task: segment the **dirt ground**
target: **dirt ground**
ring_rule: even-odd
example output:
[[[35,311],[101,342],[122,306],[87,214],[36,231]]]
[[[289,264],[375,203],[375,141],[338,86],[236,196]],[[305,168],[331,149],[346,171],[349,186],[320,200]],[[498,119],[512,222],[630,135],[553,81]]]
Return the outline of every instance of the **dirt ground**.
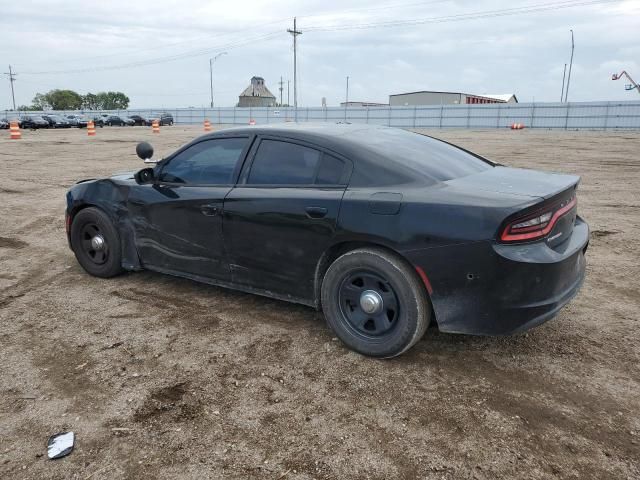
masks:
[[[128,274],[109,280],[90,277],[80,268],[66,243],[63,215],[66,189],[77,180],[143,167],[133,151],[137,140],[152,140],[160,157],[201,133],[201,127],[173,127],[154,135],[146,128],[103,128],[91,139],[84,130],[23,132],[23,140],[11,141],[7,130],[0,133],[0,478],[37,479],[175,478],[356,479],[428,478],[459,479],[565,478],[640,479],[640,192],[640,132],[430,131],[432,135],[452,141],[508,165],[581,174],[578,209],[592,227],[586,284],[579,295],[552,321],[521,336],[495,338],[448,335],[432,330],[406,355],[390,361],[373,360],[346,350],[328,330],[321,315],[312,309],[147,272]],[[48,436],[69,429],[76,433],[76,450],[64,459],[52,461],[45,456]]]

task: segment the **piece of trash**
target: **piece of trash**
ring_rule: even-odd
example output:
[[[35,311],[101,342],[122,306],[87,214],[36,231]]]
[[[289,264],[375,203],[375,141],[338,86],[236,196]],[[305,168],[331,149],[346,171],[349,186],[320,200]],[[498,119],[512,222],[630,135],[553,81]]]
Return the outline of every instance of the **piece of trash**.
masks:
[[[65,432],[50,436],[48,443],[48,459],[56,459],[64,457],[70,454],[74,447],[75,436],[73,432]]]
[[[74,368],[77,370],[79,370],[85,367],[88,363],[89,362],[85,362],[85,363],[79,365]]]
[[[111,430],[115,432],[129,432],[133,430],[133,429],[125,427],[115,427],[111,429]]]

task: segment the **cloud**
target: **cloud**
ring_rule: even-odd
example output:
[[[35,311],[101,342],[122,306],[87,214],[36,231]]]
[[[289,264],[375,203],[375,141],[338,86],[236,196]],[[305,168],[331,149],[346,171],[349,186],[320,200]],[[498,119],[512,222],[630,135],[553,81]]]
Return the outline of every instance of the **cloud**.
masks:
[[[323,96],[333,106],[345,99],[345,76],[350,75],[350,97],[357,100],[387,102],[389,94],[425,89],[461,91],[472,93],[516,93],[521,100],[558,101],[564,63],[570,60],[570,28],[576,33],[576,48],[569,100],[614,100],[633,99],[632,95],[610,79],[611,69],[627,69],[640,78],[638,70],[640,3],[633,0],[523,15],[383,28],[336,31],[313,31],[312,27],[430,18],[543,3],[535,0],[513,6],[500,1],[403,0],[339,2],[334,0],[296,2],[292,0],[256,0],[249,3],[187,0],[180,2],[163,0],[91,2],[76,0],[6,2],[0,21],[0,57],[14,66],[19,75],[15,85],[18,104],[29,103],[35,93],[54,88],[71,88],[78,91],[121,90],[130,95],[133,107],[205,106],[209,104],[209,58],[224,49],[229,52],[214,65],[214,92],[216,105],[233,106],[252,75],[261,75],[275,94],[281,75],[285,81],[293,79],[291,37],[285,30],[292,27],[292,16],[299,16],[299,104],[318,105]],[[107,67],[174,56],[179,59],[142,66],[102,70]],[[10,106],[9,84],[4,76],[4,87],[0,86],[0,109]],[[88,69],[93,71],[62,74],[31,74],[27,72]],[[273,31],[275,36],[253,40]]]

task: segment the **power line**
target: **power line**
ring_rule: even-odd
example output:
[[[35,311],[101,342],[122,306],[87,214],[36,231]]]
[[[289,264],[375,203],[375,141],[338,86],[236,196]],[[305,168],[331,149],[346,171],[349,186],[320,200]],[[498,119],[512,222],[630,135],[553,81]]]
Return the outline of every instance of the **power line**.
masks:
[[[562,9],[620,2],[622,0],[591,0],[573,1],[565,0],[565,1],[531,5],[522,7],[484,11],[462,14],[417,19],[342,25],[321,25],[311,26],[304,30],[313,32],[340,31],[377,28],[384,28],[433,23],[444,23],[514,15],[520,15]],[[21,74],[28,75],[44,75],[84,73],[133,68],[180,60],[214,53],[221,50],[230,50],[276,37],[282,31],[274,31],[247,39],[207,48],[193,50],[171,55],[113,65],[86,67],[74,69],[43,71],[22,71]],[[294,34],[292,30],[286,30],[294,35],[294,75],[297,65],[296,37],[302,32]],[[294,103],[297,103],[297,85],[296,78],[294,78]],[[438,1],[414,3],[407,5],[425,5],[447,0],[436,0]],[[323,15],[310,15],[306,17],[315,17]],[[386,6],[379,9],[392,7]],[[293,30],[297,32],[295,25]]]
[[[192,44],[199,41],[222,37],[230,37],[234,35],[246,35],[246,31],[254,31],[259,30],[265,27],[277,24],[282,24],[290,19],[287,17],[272,21],[248,26],[240,29],[214,34],[203,35],[175,42],[159,44],[146,48],[132,50],[130,49],[120,52],[92,56],[90,57],[83,57],[66,60],[62,60],[56,63],[61,64],[94,61],[97,59],[104,59],[112,57],[121,57],[127,55],[134,55],[145,52],[162,50],[184,44]]]
[[[616,3],[622,0],[588,0],[586,1],[566,1],[540,4],[504,9],[484,11],[480,11],[471,13],[407,20],[400,20],[381,22],[374,22],[359,24],[337,25],[320,25],[307,27],[305,31],[332,31],[351,30],[394,27],[432,23],[443,23],[516,15],[540,12],[600,4]]]
[[[151,65],[189,58],[205,55],[209,55],[220,50],[229,50],[237,48],[257,42],[269,39],[281,34],[281,31],[275,31],[269,33],[236,42],[181,53],[162,57],[158,57],[147,60],[136,61],[127,63],[113,65],[64,70],[40,71],[24,71],[23,74],[34,75],[42,75],[65,74],[93,72],[122,69]]]
[[[406,8],[416,6],[424,6],[439,3],[449,3],[453,0],[432,0],[428,1],[394,4],[372,7],[370,6],[364,7],[343,9],[338,12],[332,12],[298,16],[298,18],[309,18],[329,16],[353,12],[364,11],[368,12],[382,10],[401,8]]]

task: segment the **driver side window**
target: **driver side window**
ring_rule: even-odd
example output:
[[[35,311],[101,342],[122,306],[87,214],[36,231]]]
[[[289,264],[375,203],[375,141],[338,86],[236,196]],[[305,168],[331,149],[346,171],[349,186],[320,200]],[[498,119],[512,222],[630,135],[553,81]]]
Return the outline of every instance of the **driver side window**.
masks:
[[[232,183],[232,176],[237,163],[248,141],[248,138],[222,138],[203,141],[191,146],[171,159],[167,164],[162,167],[159,177],[160,183],[176,183],[188,185],[227,185]]]

